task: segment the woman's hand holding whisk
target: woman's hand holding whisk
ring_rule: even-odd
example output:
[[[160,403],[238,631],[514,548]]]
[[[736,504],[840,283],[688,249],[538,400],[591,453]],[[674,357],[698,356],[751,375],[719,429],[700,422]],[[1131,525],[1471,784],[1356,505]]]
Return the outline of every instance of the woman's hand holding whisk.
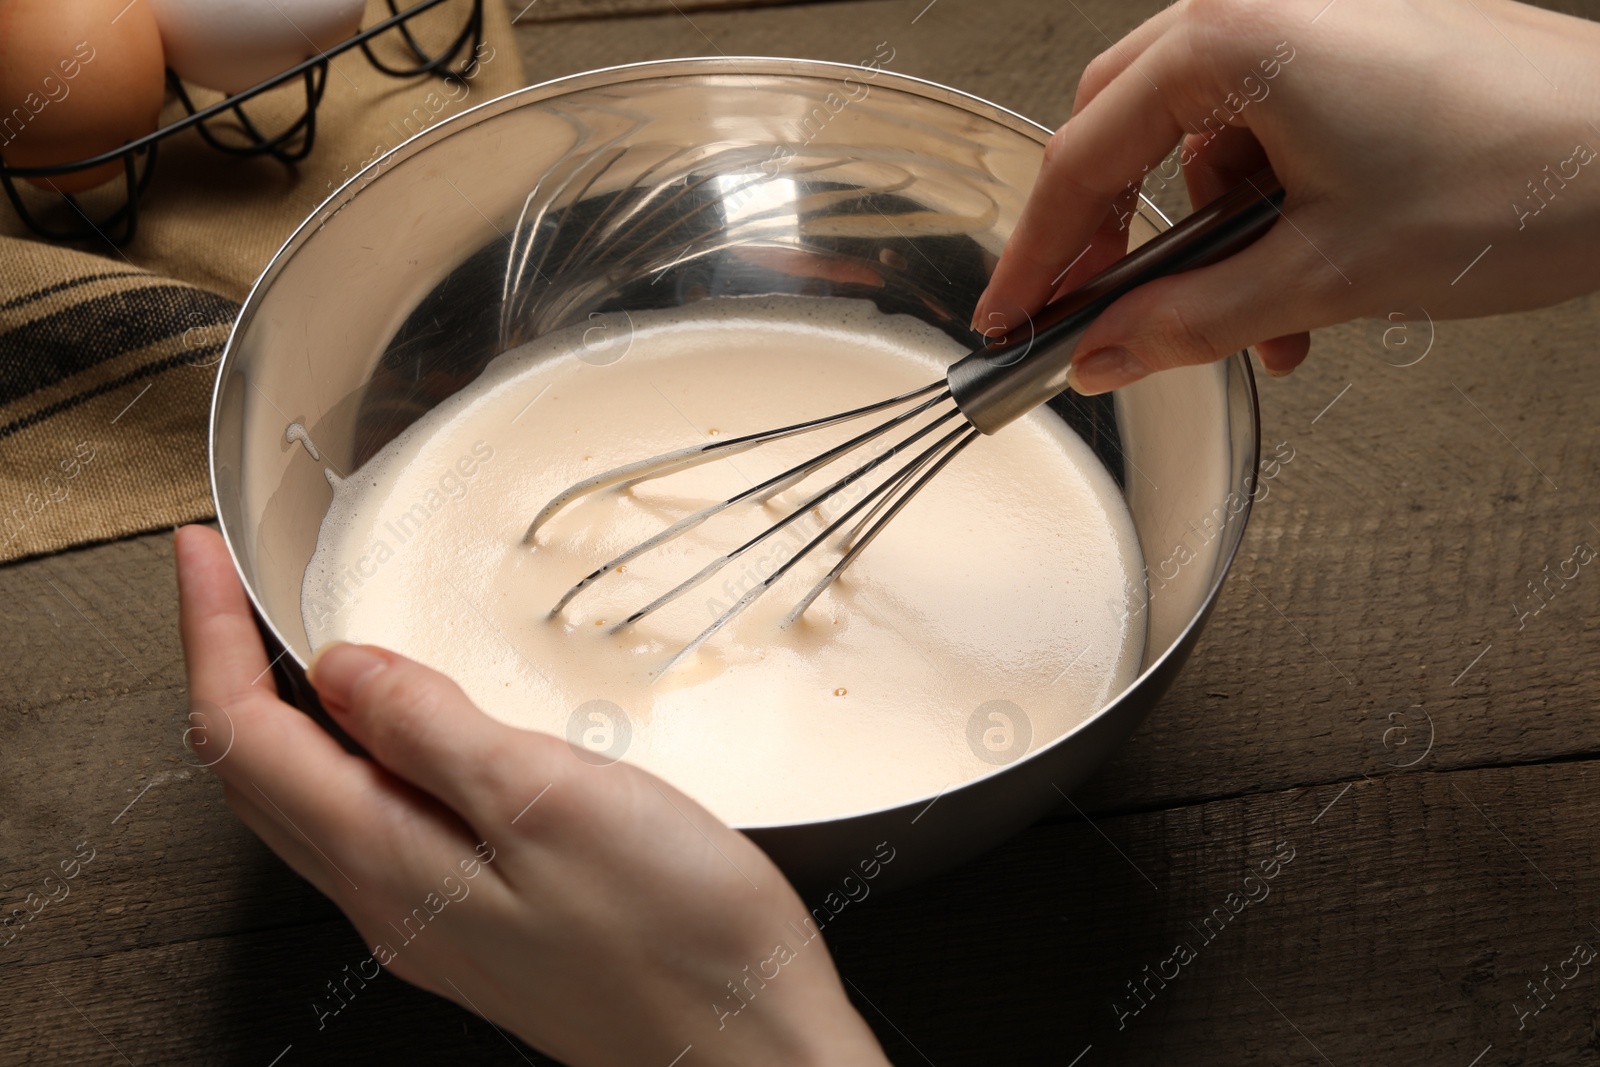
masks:
[[[1142,176],[1175,179],[1174,144],[1192,203],[1202,205],[1269,164],[1287,191],[1282,219],[1256,244],[1213,266],[1149,283],[1118,301],[1089,328],[1076,349],[1072,379],[1082,393],[1102,393],[1167,367],[1213,361],[1251,345],[1269,372],[1286,374],[1306,358],[1310,329],[1420,305],[1435,319],[1493,314],[1550,305],[1600,287],[1600,159],[1600,25],[1504,0],[1386,5],[1380,14],[1356,0],[1180,0],[1113,45],[1083,71],[1071,118],[1052,139],[1034,190],[974,317],[974,328],[990,331],[1016,325],[1054,295],[1076,286],[1124,252],[1127,216]]]

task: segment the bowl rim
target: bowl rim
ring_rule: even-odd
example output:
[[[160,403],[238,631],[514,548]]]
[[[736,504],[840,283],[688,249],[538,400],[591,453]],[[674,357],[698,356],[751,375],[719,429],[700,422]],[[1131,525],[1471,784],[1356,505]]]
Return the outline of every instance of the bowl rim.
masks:
[[[229,556],[259,623],[271,636],[303,673],[308,668],[265,610],[245,573],[226,522],[219,492],[217,434],[223,388],[239,342],[276,277],[324,223],[386,169],[463,130],[508,111],[578,91],[657,78],[715,75],[774,75],[836,81],[852,74],[868,74],[873,84],[944,103],[998,123],[1043,145],[1055,131],[1011,109],[939,82],[881,68],[791,57],[718,55],[643,61],[592,69],[536,83],[477,104],[403,140],[352,174],[301,222],[266,263],[243,300],[218,362],[207,426],[207,465],[214,513]],[[1253,508],[1255,492],[1246,492],[1239,516],[1238,535],[1217,559],[1215,576],[1195,612],[1166,649],[1114,695],[1072,727],[1006,763],[938,791],[876,807],[812,819],[736,824],[739,831],[766,831],[875,818],[921,805],[924,812],[940,798],[980,786],[1065,744],[1113,712],[1176,654],[1187,655],[1195,631],[1208,619],[1238,556]],[[1228,363],[1241,368],[1251,424],[1251,472],[1255,474],[1260,462],[1260,416],[1258,392],[1249,356],[1241,350],[1217,364],[1226,375]],[[1138,213],[1152,216],[1162,230],[1172,222],[1140,189]]]

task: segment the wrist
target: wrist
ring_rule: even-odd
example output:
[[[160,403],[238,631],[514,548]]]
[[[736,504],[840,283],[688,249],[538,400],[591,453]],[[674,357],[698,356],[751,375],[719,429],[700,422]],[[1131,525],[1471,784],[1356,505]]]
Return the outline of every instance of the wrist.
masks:
[[[890,1067],[871,1029],[849,1001],[835,976],[816,976],[817,981],[783,990],[768,986],[764,996],[735,1009],[733,1004],[715,1007],[706,1038],[694,1044],[698,1063],[746,1067],[755,1064],[773,1067]]]

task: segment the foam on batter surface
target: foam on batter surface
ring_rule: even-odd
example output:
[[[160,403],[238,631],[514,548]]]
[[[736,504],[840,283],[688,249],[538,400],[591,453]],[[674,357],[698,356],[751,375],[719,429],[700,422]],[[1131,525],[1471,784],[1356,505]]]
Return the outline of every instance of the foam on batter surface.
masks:
[[[338,484],[303,585],[302,609],[313,648],[338,639],[386,646],[446,672],[489,714],[518,726],[576,738],[662,775],[736,827],[829,818],[930,797],[1020,755],[1019,732],[1035,750],[1092,715],[1136,676],[1144,647],[1143,613],[1126,611],[1143,565],[1131,519],[1115,484],[1080,438],[1046,410],[972,443],[909,506],[792,628],[777,624],[836,556],[799,566],[679,668],[657,677],[661,664],[792,552],[796,539],[785,534],[663,610],[613,637],[607,628],[787,511],[741,505],[594,585],[554,619],[548,611],[566,589],[605,560],[702,506],[736,493],[868,424],[799,437],[655,481],[582,499],[548,522],[532,547],[520,542],[530,520],[553,495],[583,477],[650,455],[847,409],[928,384],[965,351],[931,326],[853,300],[719,300],[643,314],[546,337],[506,355]],[[982,707],[1006,700],[1028,720],[1009,732]],[[858,499],[847,491],[832,515]]]

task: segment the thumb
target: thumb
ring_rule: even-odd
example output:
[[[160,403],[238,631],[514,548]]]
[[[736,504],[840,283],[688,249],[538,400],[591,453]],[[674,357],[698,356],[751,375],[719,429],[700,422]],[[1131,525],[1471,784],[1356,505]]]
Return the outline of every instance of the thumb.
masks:
[[[549,764],[536,750],[544,743],[556,744],[556,739],[507,726],[483,713],[452,680],[426,666],[389,651],[371,646],[337,643],[320,650],[310,664],[309,675],[325,706],[337,721],[380,765],[440,800],[476,827],[501,823],[516,812],[503,810],[507,801],[541,764]]]
[[[1159,370],[1213,362],[1256,343],[1271,341],[1270,370],[1286,372],[1304,356],[1304,345],[1294,336],[1343,316],[1328,316],[1324,307],[1329,282],[1343,290],[1347,283],[1293,227],[1280,221],[1267,234],[1241,252],[1210,266],[1149,282],[1116,301],[1092,323],[1078,343],[1068,380],[1077,392],[1090,396],[1124,386]]]

